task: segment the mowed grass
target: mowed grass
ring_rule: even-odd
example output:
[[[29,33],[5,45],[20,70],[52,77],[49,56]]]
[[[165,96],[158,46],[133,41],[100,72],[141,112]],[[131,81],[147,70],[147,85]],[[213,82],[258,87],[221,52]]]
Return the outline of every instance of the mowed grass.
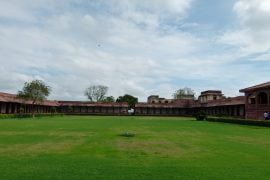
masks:
[[[61,117],[51,117],[19,120],[15,119],[0,120],[0,180],[14,180],[18,179],[33,180],[58,180],[68,179],[72,180],[93,179],[113,179],[117,180],[126,179],[130,180],[135,179],[224,179],[270,179],[270,128],[209,122],[198,122],[191,118],[171,117],[122,117],[100,116],[65,116]],[[119,136],[126,133],[136,134],[132,137]]]

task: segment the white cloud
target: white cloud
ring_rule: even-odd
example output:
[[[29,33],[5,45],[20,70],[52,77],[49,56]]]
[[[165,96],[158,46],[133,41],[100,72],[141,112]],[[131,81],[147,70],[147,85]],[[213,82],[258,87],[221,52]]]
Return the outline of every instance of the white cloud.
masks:
[[[214,52],[211,56],[207,52],[212,44],[212,39],[198,37],[191,33],[170,26],[171,22],[180,21],[182,25],[193,26],[200,26],[196,23],[184,22],[193,0],[151,0],[147,1],[131,0],[98,0],[94,1],[78,0],[62,0],[58,1],[50,0],[27,0],[23,1],[17,0],[11,0],[6,3],[0,2],[0,19],[5,20],[0,22],[0,91],[15,92],[20,89],[24,82],[35,78],[44,79],[53,89],[52,99],[85,99],[83,92],[85,88],[91,84],[103,84],[110,87],[110,95],[118,96],[127,93],[137,96],[143,101],[149,94],[159,94],[169,98],[175,89],[190,85],[188,80],[201,80],[218,84],[217,88],[236,87],[234,83],[226,84],[226,79],[230,81],[236,77],[246,76],[246,71],[237,71],[237,66],[228,70],[226,64],[237,56],[239,52],[218,54]],[[244,48],[248,47],[253,38],[249,39],[248,19],[240,18],[243,23],[243,30],[229,33],[222,38],[222,42],[226,42]],[[186,80],[183,85],[175,82],[180,79]],[[204,86],[198,85],[196,89],[202,90]]]
[[[240,27],[234,30],[227,31],[221,39],[222,42],[239,47],[244,56],[245,55],[261,52],[268,51],[270,50],[270,41],[269,37],[270,27],[270,0],[239,0],[234,4],[234,9],[239,19],[240,23]]]
[[[103,84],[110,87],[110,93],[116,96],[128,93],[136,95],[145,98],[148,94],[145,93],[153,88],[155,84],[162,75],[162,68],[174,57],[187,54],[194,51],[196,44],[201,41],[188,33],[177,32],[166,34],[160,31],[160,17],[163,17],[164,11],[184,17],[185,12],[189,6],[189,1],[175,1],[156,1],[141,3],[138,1],[126,1],[121,6],[128,5],[128,10],[124,10],[120,6],[119,15],[111,15],[99,13],[66,11],[45,15],[41,15],[37,18],[44,20],[37,25],[35,24],[25,26],[0,24],[0,53],[3,72],[11,74],[13,78],[3,75],[0,77],[1,89],[7,90],[15,92],[20,88],[24,81],[36,78],[43,79],[53,87],[53,91],[52,98],[63,99],[84,99],[83,92],[86,87],[91,84]],[[35,22],[38,20],[33,18],[35,9],[42,9],[44,5],[44,1],[39,1],[28,7],[33,1],[27,1],[23,3],[18,1],[18,4],[13,4],[13,9],[20,9],[28,18],[20,18],[20,14],[8,16],[7,17],[12,19]],[[52,9],[58,5],[51,4],[47,9]],[[141,23],[143,23],[150,28],[145,29]],[[151,12],[143,12],[147,9],[151,9]],[[12,82],[11,85],[7,86],[7,82]],[[115,2],[108,5],[114,5]]]
[[[112,0],[110,4],[114,6],[114,8],[120,8],[123,10],[127,10],[140,11],[144,11],[146,10],[151,13],[156,13],[160,15],[166,15],[164,14],[160,14],[166,12],[172,14],[178,14],[182,15],[186,14],[187,10],[190,8],[192,0],[165,0],[167,1],[161,0],[150,0],[146,1],[134,0]],[[104,3],[106,1],[105,0],[102,2]]]

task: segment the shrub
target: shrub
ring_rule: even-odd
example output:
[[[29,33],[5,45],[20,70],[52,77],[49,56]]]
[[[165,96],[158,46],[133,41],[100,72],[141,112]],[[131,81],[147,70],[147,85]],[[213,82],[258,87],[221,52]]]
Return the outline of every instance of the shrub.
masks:
[[[22,107],[19,108],[19,113],[22,114],[24,113],[25,109]]]
[[[195,115],[196,120],[201,121],[205,120],[207,117],[206,113],[203,111],[198,111]]]
[[[21,114],[0,114],[0,119],[4,119],[15,118],[21,118],[19,119],[24,118],[31,118],[33,117],[32,114],[23,114],[19,113]],[[42,117],[57,116],[61,116],[65,115],[61,113],[58,113],[54,114],[35,114],[35,117]]]
[[[222,117],[226,116],[224,113],[220,113],[216,115],[218,117]]]
[[[52,107],[51,110],[51,111],[52,114],[56,114],[57,112],[57,111],[56,107]]]
[[[0,119],[6,119],[11,118],[15,118],[15,115],[13,114],[0,114]]]
[[[75,109],[71,106],[68,106],[68,110],[67,108],[68,113],[72,113],[74,110]]]
[[[27,118],[34,117],[32,115],[28,114],[23,114],[19,113],[21,114],[14,114],[14,118]],[[37,113],[37,115],[38,115],[38,114]]]
[[[270,121],[264,120],[256,120],[246,119],[242,119],[230,117],[209,117],[205,119],[208,121],[217,122],[232,123],[246,125],[250,125],[259,126],[270,127]]]

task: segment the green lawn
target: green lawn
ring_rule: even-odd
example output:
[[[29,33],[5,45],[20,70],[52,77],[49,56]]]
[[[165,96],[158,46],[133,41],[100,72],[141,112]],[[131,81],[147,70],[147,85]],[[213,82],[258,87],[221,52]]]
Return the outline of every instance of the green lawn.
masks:
[[[14,180],[18,179],[33,180],[57,180],[68,179],[72,180],[95,179],[113,179],[117,180],[148,179],[162,179],[166,180],[181,179],[270,179],[270,128],[210,122],[199,122],[190,118],[170,117],[121,117],[99,116],[65,116],[61,117],[52,117],[18,120],[14,119],[0,120],[0,180]],[[135,137],[123,137],[118,135],[125,132],[135,133]]]

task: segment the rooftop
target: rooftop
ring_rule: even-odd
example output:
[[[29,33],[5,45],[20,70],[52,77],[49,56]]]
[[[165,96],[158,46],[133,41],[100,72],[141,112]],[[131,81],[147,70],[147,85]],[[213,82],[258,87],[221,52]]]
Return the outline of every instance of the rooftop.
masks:
[[[240,105],[244,105],[245,103],[245,97],[243,96],[236,96],[238,97],[233,97],[224,99],[214,100],[208,102],[204,104],[199,103],[199,101],[193,100],[181,100],[175,101],[174,103],[162,104],[138,103],[134,106],[136,107],[140,107],[142,108],[147,107],[152,108],[150,107],[157,108],[193,108],[208,107],[221,106]]]
[[[244,105],[245,103],[245,97],[243,96],[238,96],[236,97],[231,97],[229,98],[216,100],[208,101],[205,106],[207,107],[222,106],[238,105]]]
[[[95,106],[104,107],[102,106],[109,107],[128,107],[128,103],[122,102],[123,103],[111,102],[98,102],[80,101],[60,101],[44,100],[44,101],[36,103],[36,104],[40,105],[49,106]],[[18,97],[14,94],[4,93],[0,92],[0,102],[20,103],[25,104],[32,104],[32,101],[25,101],[22,99],[16,98]]]
[[[265,82],[267,83],[264,83],[257,85],[246,88],[239,90],[239,92],[245,92],[261,89],[270,88],[270,82]]]
[[[204,94],[214,93],[221,94],[223,92],[220,90],[208,90],[201,92],[202,96]]]
[[[92,107],[90,106],[106,107],[128,107],[128,103],[124,102],[97,102],[81,101],[58,101],[59,105],[62,106],[85,106]]]
[[[28,104],[32,104],[32,102],[30,101],[26,101],[22,99],[16,98],[18,97],[14,94],[12,94],[0,92],[0,101],[3,102],[8,102],[19,103]],[[35,103],[39,105],[52,106],[59,106],[59,105],[57,101],[43,100],[45,101],[41,102]]]

